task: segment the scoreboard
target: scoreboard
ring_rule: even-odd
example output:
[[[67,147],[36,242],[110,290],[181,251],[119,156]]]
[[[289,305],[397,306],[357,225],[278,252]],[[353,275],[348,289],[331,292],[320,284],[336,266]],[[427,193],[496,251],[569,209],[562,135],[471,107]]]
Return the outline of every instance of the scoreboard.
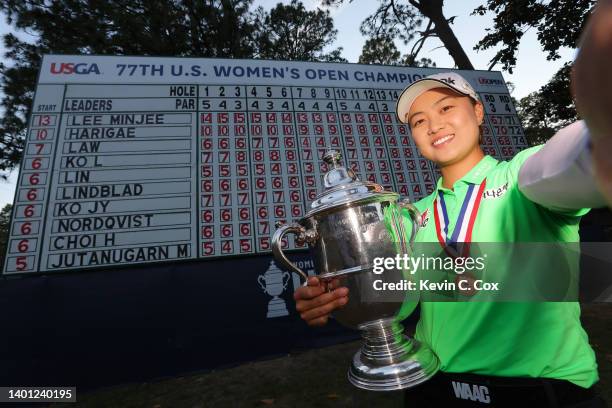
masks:
[[[394,105],[401,90],[414,80],[448,70],[351,64],[248,60],[142,57],[45,55],[43,59],[31,115],[17,189],[4,274],[85,269],[139,263],[201,259],[269,253],[275,222],[301,218],[322,188],[322,177],[327,169],[321,158],[328,147],[341,151],[344,165],[353,169],[361,179],[376,182],[415,201],[433,191],[438,171],[418,153],[407,126],[397,122]],[[486,71],[458,71],[472,84],[484,104],[483,145],[485,152],[505,161],[527,145],[501,73]],[[299,248],[293,241],[284,241],[285,249]]]

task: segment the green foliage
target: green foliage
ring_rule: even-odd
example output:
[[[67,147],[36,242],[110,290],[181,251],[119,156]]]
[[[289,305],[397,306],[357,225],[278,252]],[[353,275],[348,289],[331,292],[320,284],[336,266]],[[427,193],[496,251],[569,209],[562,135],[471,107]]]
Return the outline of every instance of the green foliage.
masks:
[[[5,207],[0,210],[0,268],[2,268],[4,264],[4,260],[8,245],[9,234],[10,230],[10,224],[12,209],[13,208],[11,204],[6,204]]]
[[[363,21],[360,28],[361,32],[373,39],[383,38],[398,39],[402,40],[405,45],[412,44],[411,50],[401,61],[402,65],[417,66],[436,66],[428,57],[416,60],[427,38],[436,37],[442,42],[457,66],[463,69],[473,69],[472,65],[459,42],[450,27],[455,17],[446,18],[443,13],[444,0],[380,0],[378,9],[370,16]],[[338,4],[344,0],[327,0],[327,4]],[[428,24],[424,30],[419,31],[425,19]]]
[[[413,67],[436,67],[436,63],[432,60],[430,58],[426,58],[424,57],[417,60],[414,59],[412,55],[407,54],[403,59],[402,58],[401,65],[403,65]]]
[[[489,12],[495,13],[493,29],[487,29],[488,33],[473,49],[484,50],[495,47],[501,47],[490,62],[489,70],[493,68],[497,63],[501,63],[503,69],[512,72],[516,62],[516,56],[523,34],[534,27],[537,31],[537,37],[545,53],[548,60],[557,60],[560,56],[558,50],[562,47],[575,48],[587,18],[595,4],[595,0],[519,0],[513,1],[487,0],[486,4],[476,8],[472,14],[483,15]],[[570,91],[570,77],[571,63],[566,63],[553,77],[548,83],[538,90],[521,99],[516,107],[525,127],[525,133],[529,143],[533,145],[544,143],[558,130],[578,119],[578,117]]]
[[[402,57],[391,37],[387,36],[381,36],[383,37],[371,38],[367,40],[362,49],[362,53],[359,58],[359,63],[366,64],[401,65],[415,67],[435,67],[436,65],[431,59],[423,58],[416,60],[414,55],[408,54]]]
[[[0,120],[0,171],[13,169],[19,161],[25,142],[24,134],[42,55],[46,53],[71,54],[128,55],[188,56],[209,57],[247,57],[253,54],[252,36],[254,29],[248,13],[252,0],[217,0],[205,2],[186,0],[181,2],[161,0],[119,0],[101,1],[71,0],[61,2],[48,0],[31,2],[9,1],[0,3],[0,11],[6,14],[8,22],[17,28],[33,34],[35,39],[33,43],[27,43],[10,34],[5,36],[6,58],[11,61],[11,66],[0,66],[1,87],[5,95],[1,104],[5,111],[4,115]]]
[[[347,62],[340,56],[342,48],[336,49],[328,53],[324,53],[323,49],[335,41],[337,34],[329,12],[318,9],[314,11],[307,11],[302,3],[295,0],[288,5],[280,3],[267,14],[261,7],[256,10],[256,20],[259,28],[256,32],[256,40],[257,56],[267,59],[274,59],[308,61],[332,61]]]
[[[381,0],[378,9],[361,23],[360,30],[363,35],[373,38],[397,38],[403,41],[406,45],[414,39],[417,33],[416,31],[422,24],[423,20],[423,16],[412,4],[403,4],[393,0]]]
[[[375,38],[371,38],[366,41],[362,49],[362,52],[359,58],[358,62],[364,64],[375,64],[394,65],[398,65],[400,60],[400,53],[394,43],[392,38],[388,36],[383,36]]]
[[[258,57],[291,60],[320,61],[343,61],[340,47],[326,54],[321,51],[335,40],[336,34],[329,12],[318,11],[308,12],[301,3],[294,0],[290,5],[277,5],[269,14],[262,10],[251,11],[252,0],[110,0],[104,1],[72,0],[60,1],[48,0],[26,1],[8,0],[0,3],[0,11],[7,16],[7,22],[22,31],[33,35],[31,44],[10,34],[4,36],[6,52],[5,57],[11,65],[0,65],[0,85],[4,94],[1,104],[4,114],[0,121],[0,172],[13,169],[19,163],[25,142],[25,132],[42,55],[50,53],[63,54],[137,55],[237,58],[249,58]],[[0,174],[6,180],[6,174]]]
[[[552,0],[548,1],[536,0],[487,0],[486,5],[481,5],[474,10],[472,15],[484,15],[489,12],[495,13],[493,29],[485,29],[489,33],[473,48],[477,51],[502,46],[490,62],[489,70],[493,68],[497,63],[501,63],[504,69],[512,73],[513,68],[516,64],[516,55],[522,36],[528,29],[536,28],[538,39],[542,46],[548,60],[557,60],[560,56],[558,51],[561,46],[575,48],[587,17],[595,4],[595,0]]]
[[[530,94],[520,100],[517,107],[517,111],[525,128],[525,134],[530,145],[534,145],[544,143],[559,129],[579,119],[570,90],[570,79],[571,63],[566,63],[551,79],[548,83],[543,86],[537,91]]]

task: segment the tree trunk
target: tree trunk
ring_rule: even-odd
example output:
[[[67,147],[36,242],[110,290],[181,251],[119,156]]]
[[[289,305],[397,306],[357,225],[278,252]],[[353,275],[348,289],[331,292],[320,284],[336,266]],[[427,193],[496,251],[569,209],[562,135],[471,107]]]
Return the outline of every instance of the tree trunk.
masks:
[[[418,2],[411,0],[410,3],[417,7],[422,14],[430,19],[434,24],[434,30],[455,62],[459,69],[465,69],[474,70],[473,66],[451,28],[446,18],[444,17],[442,8],[444,0],[422,0]]]

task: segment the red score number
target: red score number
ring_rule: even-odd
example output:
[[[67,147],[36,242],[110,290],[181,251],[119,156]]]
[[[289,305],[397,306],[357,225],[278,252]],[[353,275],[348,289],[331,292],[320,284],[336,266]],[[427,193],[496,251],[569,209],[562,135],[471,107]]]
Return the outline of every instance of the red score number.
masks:
[[[43,155],[45,151],[46,143],[51,135],[48,128],[33,130],[34,139],[39,142],[35,143],[33,151],[35,156],[30,159],[29,164],[30,169],[35,170],[39,170],[43,168]],[[41,196],[44,189],[40,192],[38,187],[46,181],[46,173],[41,174],[39,171],[35,171],[25,175],[27,183],[30,187],[26,187],[25,198],[28,202],[39,201],[43,198]],[[40,126],[47,127],[53,125],[52,121],[56,117],[51,115],[36,115],[32,122],[32,126]],[[29,220],[16,224],[20,235],[31,236],[34,232],[33,222]],[[22,254],[33,250],[31,238],[25,238],[18,241],[16,251]],[[17,256],[15,266],[17,271],[22,271],[29,268],[28,261],[31,257],[23,256]],[[35,216],[35,204],[27,204],[23,210],[23,217],[30,219]]]
[[[34,212],[34,205],[27,205],[24,209],[24,216],[28,218],[30,218],[33,216]]]
[[[16,259],[16,267],[17,271],[21,271],[26,270],[28,266],[27,263],[27,257],[25,256],[18,256]]]
[[[210,241],[206,241],[208,242],[203,242],[202,246],[203,254],[206,256],[214,255],[215,253],[214,242]]]
[[[41,168],[42,164],[42,158],[38,157],[36,157],[32,160],[31,164],[31,168],[36,170],[37,169]]]
[[[37,199],[37,189],[29,189],[27,193],[26,197],[28,201],[36,201]]]
[[[48,133],[47,129],[37,129],[36,134],[36,139],[39,140],[44,140],[48,137]]]
[[[39,115],[37,119],[37,126],[49,126],[51,123],[51,117],[48,115]]]
[[[251,250],[252,246],[252,241],[249,239],[241,239],[240,242],[240,249],[241,253],[249,253],[253,250]]]
[[[32,223],[28,221],[29,222],[23,222],[25,223],[21,224],[20,231],[22,235],[30,235],[32,231]]]
[[[30,184],[33,185],[38,185],[40,181],[40,177],[39,179],[40,174],[37,172],[30,174],[29,179],[28,179]]]
[[[24,239],[20,240],[17,246],[18,252],[22,252],[20,253],[27,252],[29,249],[29,240],[27,239]]]

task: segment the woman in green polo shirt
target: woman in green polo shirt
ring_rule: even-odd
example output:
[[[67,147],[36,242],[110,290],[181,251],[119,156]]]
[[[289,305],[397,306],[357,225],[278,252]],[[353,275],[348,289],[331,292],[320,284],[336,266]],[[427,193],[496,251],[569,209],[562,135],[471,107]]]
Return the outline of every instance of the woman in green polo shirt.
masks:
[[[467,81],[458,75],[450,73],[436,75],[413,84],[399,98],[397,110],[400,120],[409,124],[414,140],[423,155],[439,165],[442,175],[433,194],[416,203],[417,209],[433,218],[419,231],[418,242],[437,242],[445,250],[456,242],[519,242],[579,242],[578,225],[579,217],[588,211],[585,207],[602,206],[604,202],[590,173],[589,134],[583,123],[578,122],[562,130],[545,146],[537,146],[521,152],[508,162],[501,162],[484,155],[479,145],[479,127],[483,119],[483,110],[476,94]],[[495,302],[423,302],[415,337],[431,346],[440,359],[443,373],[428,384],[407,394],[412,402],[441,397],[445,405],[455,402],[488,403],[497,406],[524,403],[529,406],[571,406],[579,401],[598,403],[588,390],[598,379],[595,357],[579,319],[580,312],[578,302],[531,302],[521,303]],[[536,249],[520,264],[527,272],[552,277],[555,271],[545,264],[552,262]],[[487,393],[484,397],[464,393],[457,383],[484,386]],[[576,258],[573,265],[565,266],[574,271],[578,266]],[[506,282],[516,277],[506,273]],[[574,194],[566,193],[570,185]]]
[[[456,73],[444,73],[431,76],[409,85],[400,96],[396,110],[400,121],[409,124],[413,138],[422,155],[438,164],[442,175],[434,193],[414,204],[430,222],[423,222],[417,238],[419,242],[435,243],[448,252],[456,242],[579,242],[578,219],[591,208],[606,205],[592,171],[589,130],[581,121],[559,131],[546,145],[523,150],[508,162],[500,162],[484,154],[479,144],[480,127],[484,116],[483,106],[470,84]],[[591,391],[598,378],[595,357],[579,319],[580,311],[578,302],[423,302],[415,337],[429,345],[440,358],[441,372],[431,380],[409,391],[406,400],[407,406],[518,406],[600,407],[606,404]],[[316,278],[310,277],[307,286],[295,291],[296,308],[306,322],[313,326],[325,324],[331,311],[346,304],[350,295],[346,288],[340,287],[328,293]],[[542,261],[536,255],[528,268],[537,274]],[[474,386],[480,391],[477,396],[465,390]]]

